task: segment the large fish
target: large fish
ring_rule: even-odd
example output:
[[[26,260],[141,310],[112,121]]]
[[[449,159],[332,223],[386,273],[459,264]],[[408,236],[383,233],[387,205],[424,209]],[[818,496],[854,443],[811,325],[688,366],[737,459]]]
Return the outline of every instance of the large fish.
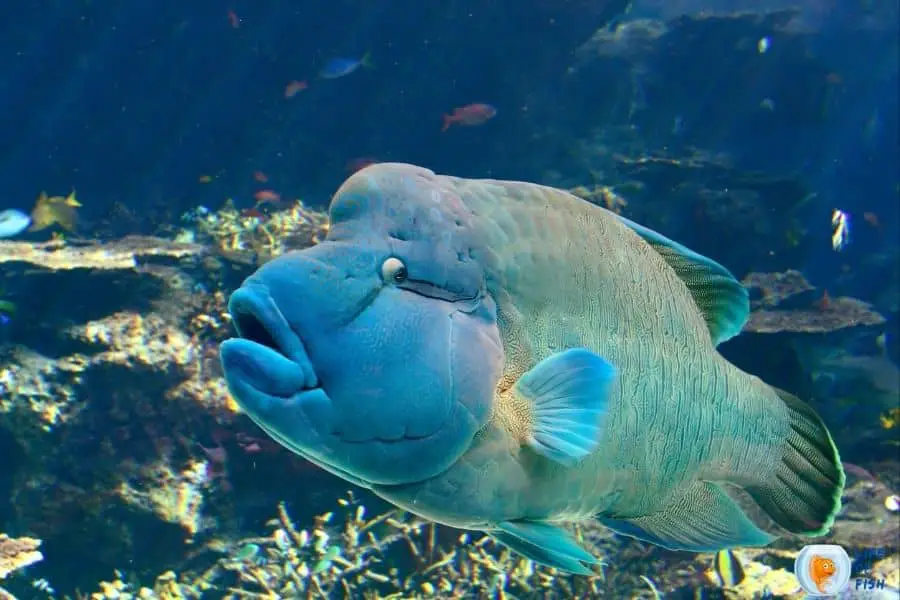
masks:
[[[483,531],[529,558],[570,572],[588,574],[599,561],[567,534],[563,523],[594,518],[618,532],[668,548],[701,551],[768,544],[780,529],[814,537],[828,531],[839,508],[844,478],[836,448],[821,420],[806,404],[729,364],[715,346],[740,332],[749,312],[747,292],[724,267],[654,232],[560,190],[527,183],[454,178],[411,165],[381,163],[350,176],[332,199],[328,239],[313,247],[287,254],[262,266],[231,296],[229,308],[240,337],[222,343],[221,357],[230,390],[243,410],[274,439],[329,471],[419,515],[452,526]],[[744,490],[772,521],[751,521],[732,496],[732,487]]]

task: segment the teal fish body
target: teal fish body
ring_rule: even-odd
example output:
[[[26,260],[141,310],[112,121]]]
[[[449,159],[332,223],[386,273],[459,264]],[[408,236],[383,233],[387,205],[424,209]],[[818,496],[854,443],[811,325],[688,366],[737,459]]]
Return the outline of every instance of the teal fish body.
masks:
[[[594,517],[615,531],[669,548],[698,551],[768,544],[779,529],[816,536],[828,530],[839,507],[844,478],[838,454],[821,420],[801,401],[734,367],[718,354],[716,345],[740,332],[749,310],[746,290],[722,266],[652,231],[562,191],[533,184],[447,177],[410,165],[381,163],[356,172],[336,193],[330,209],[332,224],[326,241],[310,249],[288,254],[263,266],[231,297],[230,306],[240,337],[223,343],[221,351],[226,380],[239,405],[273,438],[326,469],[414,513],[447,525],[484,531],[529,558],[571,572],[588,574],[599,561],[579,546],[561,525]],[[746,516],[730,490],[742,488],[775,525],[766,531]]]

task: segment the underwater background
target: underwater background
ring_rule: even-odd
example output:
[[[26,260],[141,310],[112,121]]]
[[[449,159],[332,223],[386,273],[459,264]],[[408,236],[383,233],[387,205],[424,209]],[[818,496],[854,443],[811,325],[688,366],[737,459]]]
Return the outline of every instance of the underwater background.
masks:
[[[329,197],[351,173],[373,162],[410,162],[451,176],[521,180],[559,187],[646,225],[723,264],[750,288],[753,312],[743,334],[719,348],[736,365],[810,402],[831,428],[848,476],[842,512],[825,543],[841,544],[854,559],[854,577],[881,584],[846,597],[898,598],[900,585],[900,344],[900,143],[898,62],[900,14],[896,0],[567,0],[174,2],[31,0],[8,8],[0,25],[0,396],[0,598],[703,598],[804,597],[791,568],[804,539],[783,538],[771,546],[718,556],[666,551],[585,523],[577,534],[606,559],[605,577],[566,576],[510,554],[477,533],[439,527],[403,513],[283,449],[239,413],[223,382],[217,344],[234,334],[226,310],[227,296],[260,264],[286,250],[313,245],[326,234]]]

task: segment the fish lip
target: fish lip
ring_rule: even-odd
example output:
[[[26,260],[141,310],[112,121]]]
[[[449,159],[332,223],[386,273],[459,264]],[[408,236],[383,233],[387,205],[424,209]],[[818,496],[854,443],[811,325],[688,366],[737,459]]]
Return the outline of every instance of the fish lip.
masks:
[[[309,381],[306,371],[297,363],[266,346],[253,341],[241,338],[231,338],[220,345],[220,359],[224,369],[224,376],[229,386],[243,388],[275,398],[288,399],[301,392],[319,389],[307,385]],[[240,405],[239,395],[235,395]]]
[[[277,354],[299,366],[303,373],[302,389],[314,389],[320,385],[311,361],[301,338],[284,316],[264,285],[251,283],[243,286],[232,294],[228,306],[232,321],[240,338],[259,347],[258,352],[264,355],[268,352]]]

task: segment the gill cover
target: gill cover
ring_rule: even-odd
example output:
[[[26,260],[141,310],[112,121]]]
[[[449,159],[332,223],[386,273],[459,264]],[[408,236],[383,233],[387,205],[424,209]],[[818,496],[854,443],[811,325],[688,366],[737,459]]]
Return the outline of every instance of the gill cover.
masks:
[[[222,360],[229,387],[242,408],[275,439],[301,455],[356,483],[386,485],[412,483],[437,475],[454,463],[468,448],[476,432],[487,422],[503,359],[494,302],[487,293],[469,215],[452,191],[436,187],[426,175],[431,172],[398,165],[378,165],[355,174],[336,194],[331,207],[332,226],[326,241],[306,250],[289,253],[262,266],[231,298],[230,309],[241,338],[222,344]]]

